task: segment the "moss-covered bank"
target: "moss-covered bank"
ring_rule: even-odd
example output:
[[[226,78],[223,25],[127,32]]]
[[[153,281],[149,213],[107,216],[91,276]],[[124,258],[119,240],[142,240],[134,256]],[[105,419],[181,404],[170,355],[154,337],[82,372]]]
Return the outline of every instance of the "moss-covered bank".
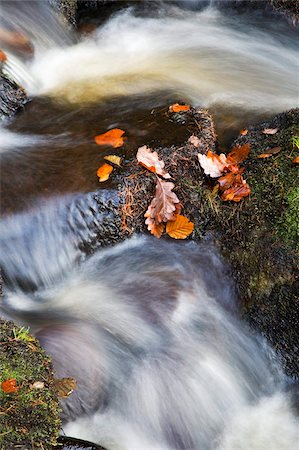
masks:
[[[0,319],[0,386],[0,438],[0,450],[52,449],[52,445],[56,443],[60,426],[59,413],[59,405],[53,385],[53,374],[50,360],[41,348],[37,340],[29,334],[27,330],[19,327],[12,323]],[[16,385],[15,392],[4,392],[8,389],[2,383],[8,380],[15,380]]]

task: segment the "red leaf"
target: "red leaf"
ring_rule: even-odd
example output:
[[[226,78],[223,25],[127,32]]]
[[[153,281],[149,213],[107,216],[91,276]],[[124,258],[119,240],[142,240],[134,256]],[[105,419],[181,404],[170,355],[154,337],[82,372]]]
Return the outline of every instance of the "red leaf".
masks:
[[[294,158],[292,162],[294,164],[299,164],[299,156],[298,156]]]
[[[2,390],[6,393],[14,393],[18,391],[18,388],[16,383],[16,379],[9,379],[2,382],[1,385]]]
[[[7,57],[5,53],[1,50],[0,51],[0,62],[5,62],[7,59]]]
[[[166,179],[167,179],[171,178],[170,174],[166,172],[164,168],[165,164],[164,161],[159,159],[158,154],[157,152],[149,148],[145,145],[138,149],[137,156],[136,156],[139,163],[145,167],[152,172],[157,174],[161,176]]]
[[[235,177],[234,184],[233,182],[232,186],[224,191],[221,197],[223,201],[233,201],[238,202],[243,198],[247,196],[251,193],[249,186],[239,173]]]

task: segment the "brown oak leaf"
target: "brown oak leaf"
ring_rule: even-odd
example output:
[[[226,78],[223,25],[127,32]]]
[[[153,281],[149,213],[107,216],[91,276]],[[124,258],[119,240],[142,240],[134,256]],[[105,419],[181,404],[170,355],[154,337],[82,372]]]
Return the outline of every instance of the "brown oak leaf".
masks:
[[[167,179],[171,178],[170,174],[166,172],[165,168],[165,164],[163,160],[159,159],[158,153],[145,145],[138,149],[136,157],[137,157],[138,163],[142,165],[152,172],[163,177],[163,178]]]

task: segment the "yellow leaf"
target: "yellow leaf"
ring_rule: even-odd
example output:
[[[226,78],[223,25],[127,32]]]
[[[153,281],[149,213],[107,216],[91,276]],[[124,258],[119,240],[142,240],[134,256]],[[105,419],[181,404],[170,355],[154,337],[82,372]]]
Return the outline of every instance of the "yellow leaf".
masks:
[[[106,155],[108,156],[104,156],[104,159],[118,166],[121,166],[121,161],[122,161],[121,157],[114,155]]]
[[[181,215],[177,215],[175,220],[173,221],[168,221],[166,227],[166,231],[169,236],[175,239],[184,239],[192,233],[194,229],[194,224],[190,221],[186,217]]]
[[[103,182],[109,179],[110,174],[113,170],[113,167],[110,165],[106,163],[105,162],[102,166],[101,165],[97,171],[97,175],[99,178],[99,182]]]

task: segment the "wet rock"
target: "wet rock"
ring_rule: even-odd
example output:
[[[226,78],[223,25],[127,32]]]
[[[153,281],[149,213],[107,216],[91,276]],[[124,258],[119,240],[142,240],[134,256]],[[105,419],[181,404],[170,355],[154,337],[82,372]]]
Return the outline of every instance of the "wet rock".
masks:
[[[0,71],[0,121],[4,119],[12,116],[24,106],[28,102],[28,98],[24,89],[19,86]]]
[[[60,436],[58,440],[58,445],[54,447],[53,446],[53,450],[106,450],[102,447],[89,442],[64,436]]]

